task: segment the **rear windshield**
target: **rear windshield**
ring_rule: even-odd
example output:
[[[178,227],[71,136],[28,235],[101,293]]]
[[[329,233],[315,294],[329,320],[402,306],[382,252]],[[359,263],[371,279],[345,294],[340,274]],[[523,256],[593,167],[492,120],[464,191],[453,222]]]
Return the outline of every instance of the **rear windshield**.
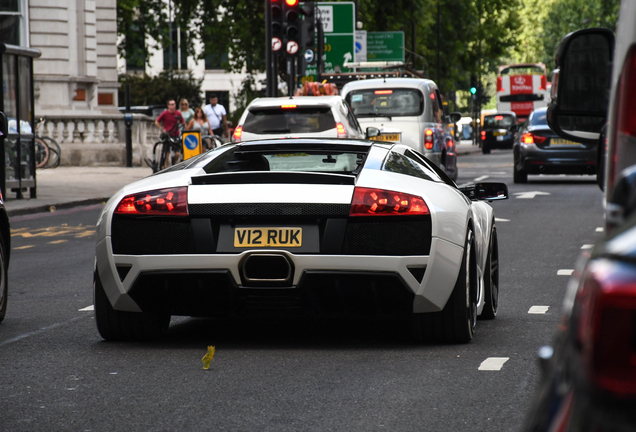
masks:
[[[271,109],[250,109],[242,128],[243,132],[259,134],[309,133],[321,132],[336,128],[336,122],[331,111],[330,107],[303,107],[288,109],[277,108]]]
[[[335,173],[346,174],[356,173],[363,164],[368,151],[355,152],[351,151],[339,152],[335,151],[293,150],[278,150],[244,151],[237,147],[220,155],[203,168],[208,173],[215,173],[249,171],[269,171],[273,172],[288,171]]]
[[[542,67],[529,65],[527,66],[513,66],[503,69],[500,74],[501,76],[510,75],[544,75],[545,71]]]
[[[547,111],[546,110],[542,111],[534,112],[530,120],[530,124],[533,126],[543,125],[547,125],[547,119],[546,117]]]
[[[515,123],[514,117],[510,115],[493,115],[489,116],[484,116],[484,127],[498,127],[507,128],[511,126]]]
[[[420,90],[414,89],[394,89],[386,88],[384,89],[369,89],[353,91],[347,94],[346,99],[352,108],[356,117],[391,116],[417,116],[422,114],[424,109],[424,98]]]

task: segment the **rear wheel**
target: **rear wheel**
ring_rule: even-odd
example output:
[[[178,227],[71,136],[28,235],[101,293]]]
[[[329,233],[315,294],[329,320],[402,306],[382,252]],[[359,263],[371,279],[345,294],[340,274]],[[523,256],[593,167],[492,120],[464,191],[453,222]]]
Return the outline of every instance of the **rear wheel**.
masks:
[[[47,144],[39,138],[35,138],[35,156],[36,168],[40,168],[45,167],[49,159],[49,148]]]
[[[490,239],[488,256],[485,269],[488,273],[484,275],[484,286],[485,302],[484,307],[480,316],[483,319],[492,319],[496,318],[498,307],[499,281],[498,241],[496,229],[493,223]]]
[[[473,255],[473,235],[470,228],[467,233],[464,253],[460,270],[454,289],[442,312],[413,314],[413,330],[415,338],[420,341],[429,342],[452,343],[467,343],[472,340],[476,322],[476,282]]]
[[[514,183],[527,183],[528,174],[525,172],[521,170],[517,170],[516,165],[513,169],[513,179]]]
[[[97,270],[94,271],[94,300],[95,318],[98,330],[101,336],[106,340],[121,341],[139,341],[160,340],[166,336],[170,321],[170,313],[153,310],[141,312],[132,312],[118,311],[114,310],[109,301],[100,280]]]

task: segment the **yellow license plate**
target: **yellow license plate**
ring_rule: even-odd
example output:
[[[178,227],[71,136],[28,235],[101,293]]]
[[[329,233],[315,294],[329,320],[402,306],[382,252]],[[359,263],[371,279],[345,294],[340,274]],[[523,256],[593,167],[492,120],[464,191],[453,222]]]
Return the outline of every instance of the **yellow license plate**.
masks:
[[[506,134],[506,132],[495,131],[494,133],[493,131],[493,136],[505,136]]]
[[[302,228],[286,227],[260,227],[258,228],[236,228],[234,238],[234,247],[300,247],[302,244]]]
[[[370,137],[371,140],[386,141],[399,141],[401,135],[397,134],[382,134],[374,137]]]
[[[580,143],[570,141],[565,139],[557,138],[552,138],[550,144],[551,145],[580,145]]]

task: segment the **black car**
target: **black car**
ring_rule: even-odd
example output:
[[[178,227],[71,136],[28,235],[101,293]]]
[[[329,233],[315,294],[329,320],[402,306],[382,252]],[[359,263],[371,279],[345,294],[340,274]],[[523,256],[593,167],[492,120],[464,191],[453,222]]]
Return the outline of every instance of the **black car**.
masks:
[[[518,132],[513,146],[514,164],[513,175],[515,183],[526,183],[529,174],[597,174],[597,143],[587,144],[572,141],[558,136],[548,125],[546,116],[547,108],[541,108],[532,111],[527,121]]]
[[[482,153],[488,155],[493,148],[512,148],[514,142],[515,134],[517,130],[517,115],[513,112],[499,112],[494,114],[484,116],[484,124],[482,125],[480,134]]]

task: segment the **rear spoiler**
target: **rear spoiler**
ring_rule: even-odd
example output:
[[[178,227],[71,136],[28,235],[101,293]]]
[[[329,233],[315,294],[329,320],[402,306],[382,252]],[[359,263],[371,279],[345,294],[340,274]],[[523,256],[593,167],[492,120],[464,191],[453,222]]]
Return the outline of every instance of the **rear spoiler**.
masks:
[[[210,174],[201,176],[193,176],[191,179],[193,185],[235,184],[314,184],[337,185],[355,185],[356,177],[352,175],[306,172],[298,172],[290,171],[286,172],[252,171],[245,171],[241,172],[230,172]]]

